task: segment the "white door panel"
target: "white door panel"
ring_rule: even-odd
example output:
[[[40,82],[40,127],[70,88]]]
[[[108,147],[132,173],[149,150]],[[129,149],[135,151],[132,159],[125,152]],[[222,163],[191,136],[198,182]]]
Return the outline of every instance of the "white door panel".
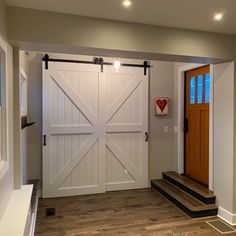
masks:
[[[43,149],[43,197],[49,197],[66,196],[84,194],[103,192],[105,191],[104,182],[104,164],[102,166],[104,155],[102,155],[104,147],[100,144],[104,142],[99,134],[99,117],[98,119],[99,92],[100,66],[93,66],[58,63],[49,63],[49,70],[44,70],[43,80],[44,128],[44,132],[47,136],[47,144]]]
[[[120,68],[118,74],[113,67],[105,67],[105,81],[106,111],[105,115],[106,129],[106,190],[119,190],[126,189],[143,188],[148,186],[148,143],[144,141],[145,139],[145,133],[148,129],[148,109],[148,76],[144,76],[143,68]]]
[[[143,68],[122,68],[117,73],[112,66],[105,66],[103,74],[100,71],[101,67],[97,65],[82,65],[78,64],[49,62],[48,70],[43,69],[43,134],[47,136],[47,145],[43,147],[43,197],[56,197],[105,192],[106,191],[148,187],[148,161],[147,142],[144,141],[147,130],[148,102],[148,77],[143,75]]]

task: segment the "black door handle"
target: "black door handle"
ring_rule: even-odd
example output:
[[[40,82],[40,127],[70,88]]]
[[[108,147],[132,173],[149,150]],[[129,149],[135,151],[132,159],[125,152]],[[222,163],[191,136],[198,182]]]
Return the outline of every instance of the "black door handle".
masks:
[[[148,142],[148,137],[149,139],[148,134],[149,133],[145,132],[145,137],[146,135],[145,142]]]
[[[47,145],[46,140],[46,135],[43,135],[43,146],[46,146]]]
[[[189,124],[188,119],[185,119],[184,122],[184,132],[187,133],[188,133],[189,129]]]

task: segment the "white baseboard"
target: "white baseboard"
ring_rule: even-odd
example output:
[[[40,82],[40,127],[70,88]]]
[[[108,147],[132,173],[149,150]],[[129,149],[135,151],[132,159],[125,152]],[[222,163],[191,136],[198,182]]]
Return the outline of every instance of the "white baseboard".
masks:
[[[236,225],[236,214],[233,214],[221,207],[219,207],[218,210],[218,217],[225,221],[231,225],[233,226]]]

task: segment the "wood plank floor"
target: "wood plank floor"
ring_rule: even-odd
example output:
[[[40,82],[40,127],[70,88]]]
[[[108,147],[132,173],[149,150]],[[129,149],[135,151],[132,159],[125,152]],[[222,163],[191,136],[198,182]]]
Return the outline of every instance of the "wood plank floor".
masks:
[[[48,199],[40,199],[36,227],[36,236],[56,236],[103,235],[127,235],[138,236],[147,235],[151,236],[160,235],[205,235],[207,236],[220,235],[217,231],[210,227],[205,221],[212,219],[216,219],[216,217],[196,219],[192,219],[183,213],[158,193],[151,189],[143,189],[139,190],[133,190],[114,192],[109,192],[104,194]],[[45,216],[45,207],[56,207],[56,216]],[[236,235],[236,234],[227,234],[230,235]]]

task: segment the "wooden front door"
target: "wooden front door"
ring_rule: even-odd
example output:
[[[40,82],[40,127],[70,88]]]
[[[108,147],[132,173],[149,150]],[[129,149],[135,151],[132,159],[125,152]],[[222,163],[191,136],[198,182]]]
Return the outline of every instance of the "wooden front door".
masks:
[[[205,185],[208,185],[209,165],[209,114],[210,92],[210,66],[206,66],[199,68],[188,71],[185,75],[185,142],[185,175],[190,177],[196,180]]]

